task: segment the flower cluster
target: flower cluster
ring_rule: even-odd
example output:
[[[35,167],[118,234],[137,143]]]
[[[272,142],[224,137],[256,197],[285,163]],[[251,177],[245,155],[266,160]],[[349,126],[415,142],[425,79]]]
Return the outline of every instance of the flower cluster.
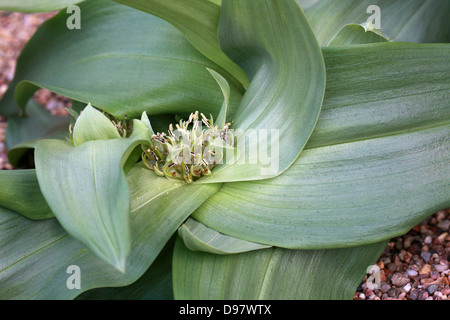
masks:
[[[203,114],[196,112],[190,115],[187,121],[180,120],[174,131],[172,123],[169,127],[168,133],[157,133],[152,136],[151,144],[143,147],[142,160],[145,165],[159,175],[183,180],[188,183],[198,180],[200,177],[210,175],[213,168],[222,162],[224,154],[224,149],[234,144],[234,136],[229,130],[230,123],[226,123],[222,129],[215,125],[214,126],[213,117],[209,119]],[[202,129],[204,124],[207,129]]]

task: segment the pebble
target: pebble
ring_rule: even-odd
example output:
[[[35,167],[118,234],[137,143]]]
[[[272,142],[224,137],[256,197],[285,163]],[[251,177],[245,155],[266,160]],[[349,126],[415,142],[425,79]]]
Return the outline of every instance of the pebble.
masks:
[[[410,295],[409,296],[411,300],[417,300],[419,294],[419,290],[415,289],[413,289],[410,293]]]
[[[419,274],[423,275],[425,274],[429,274],[431,270],[431,265],[427,264],[426,264],[419,270]]]
[[[440,274],[440,273],[435,271],[431,271],[430,274],[431,279],[436,280],[439,278]]]
[[[396,273],[392,276],[391,280],[392,284],[398,287],[401,287],[405,285],[409,282],[409,278],[407,273]]]
[[[419,274],[418,273],[416,270],[408,269],[407,269],[407,274],[411,277],[415,277]]]
[[[444,220],[438,223],[436,226],[443,231],[449,231],[450,227],[450,220],[448,219],[446,220]]]
[[[429,262],[432,254],[430,252],[426,251],[422,251],[421,253],[421,257],[427,262]]]
[[[390,289],[391,288],[390,285],[386,284],[382,284],[380,289],[382,293],[387,293]]]
[[[428,292],[425,290],[420,290],[418,294],[417,300],[418,299],[419,300],[426,300],[429,296]]]
[[[408,282],[403,288],[403,290],[407,293],[409,293],[411,289],[412,288],[411,283]]]
[[[430,295],[434,294],[434,293],[437,289],[439,287],[435,284],[431,284],[427,287],[426,291],[427,290]]]
[[[436,264],[438,265],[434,265],[434,267],[435,271],[439,272],[443,272],[448,269],[448,266],[440,264]]]

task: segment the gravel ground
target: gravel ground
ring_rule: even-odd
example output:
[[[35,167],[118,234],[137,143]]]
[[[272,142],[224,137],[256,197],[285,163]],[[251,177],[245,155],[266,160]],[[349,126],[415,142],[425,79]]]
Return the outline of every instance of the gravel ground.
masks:
[[[373,291],[367,288],[366,276],[354,295],[354,300],[443,300],[450,299],[450,272],[449,268],[450,254],[450,237],[449,233],[450,221],[450,208],[437,213],[412,229],[406,235],[392,239],[377,263],[380,269],[380,275],[381,279],[380,288]],[[55,13],[35,14],[25,14],[0,12],[0,99],[4,93],[13,77],[17,58],[23,47],[39,25]],[[66,114],[64,107],[70,107],[70,100],[45,90],[39,90],[34,97],[38,102],[53,114],[57,115]],[[0,170],[13,168],[7,161],[6,148],[4,138],[6,126],[5,119],[0,118]]]

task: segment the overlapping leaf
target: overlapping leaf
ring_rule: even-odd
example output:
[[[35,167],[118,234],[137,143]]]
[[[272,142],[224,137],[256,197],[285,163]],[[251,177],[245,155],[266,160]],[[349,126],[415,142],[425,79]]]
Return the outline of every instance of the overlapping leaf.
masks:
[[[386,241],[369,245],[344,249],[303,251],[274,248],[230,255],[217,255],[199,252],[192,252],[185,247],[180,239],[175,246],[173,265],[174,293],[176,299],[220,299],[267,300],[280,299],[284,300],[305,299],[351,299],[357,286],[363,278],[369,266],[374,263],[386,246]]]
[[[360,24],[366,24],[373,13],[370,9],[368,13],[369,6],[377,5],[380,9],[380,13],[381,33],[386,36],[389,40],[425,43],[448,42],[450,39],[448,14],[450,9],[450,2],[445,0],[433,0],[429,1],[417,0],[410,0],[406,1],[398,0],[319,0],[315,1],[307,0],[296,0],[304,9],[307,17],[321,46],[327,46],[334,36],[344,25],[353,23]]]
[[[149,140],[149,133],[146,127],[138,120],[134,120],[134,130],[131,138],[121,138],[112,124],[106,117],[89,105],[78,119],[74,131],[74,143],[57,140],[41,140],[36,147],[36,172],[40,188],[52,211],[68,233],[75,237],[101,258],[114,266],[118,269],[124,271],[126,258],[130,249],[129,219],[130,203],[130,197],[123,167],[134,148]],[[109,132],[103,129],[110,125],[117,136],[104,136]],[[91,130],[91,120],[98,124],[95,130]]]
[[[322,113],[306,148],[294,164],[277,179],[225,184],[222,189],[194,213],[193,217],[207,226],[225,234],[255,242],[292,248],[330,248],[369,243],[402,234],[433,212],[450,205],[448,195],[445,191],[449,189],[450,137],[450,111],[448,107],[450,82],[449,45],[394,44],[390,43],[324,49],[328,75],[327,90]]]
[[[264,179],[275,176],[286,170],[299,154],[306,143],[315,125],[321,107],[325,86],[325,70],[321,52],[307,21],[298,5],[292,1],[223,1],[219,29],[219,41],[224,52],[244,69],[250,80],[250,84],[240,105],[233,117],[232,128],[236,131],[237,147],[240,151],[240,157],[237,162],[225,163],[218,166],[210,177],[203,179],[201,183]],[[259,19],[247,19],[255,14]],[[265,159],[260,155],[264,153],[269,156]],[[256,132],[256,139],[250,138]]]
[[[163,0],[115,0],[115,1],[132,7],[145,12],[158,16],[167,21],[177,28],[195,48],[204,55],[225,69],[237,79],[246,87],[248,84],[248,80],[244,72],[235,63],[230,60],[220,48],[217,35],[220,13],[220,2],[215,1],[193,0],[188,1],[180,0],[173,0],[169,1]]]
[[[193,210],[219,189],[218,185],[196,186],[173,182],[157,176],[146,168],[138,165],[127,174],[127,181],[129,185],[131,206],[130,217],[131,252],[127,259],[124,274],[99,259],[83,245],[68,234],[54,218],[41,221],[32,221],[5,209],[0,208],[0,290],[0,299],[70,299],[87,290],[98,287],[128,286],[142,276],[177,229]],[[70,264],[79,266],[82,274],[81,290],[69,290],[65,284],[69,275],[65,272]]]
[[[170,24],[158,18],[131,8],[107,0],[93,0],[80,3],[82,15],[81,30],[69,30],[66,26],[67,14],[62,12],[42,25],[23,51],[19,59],[14,79],[0,104],[0,115],[14,115],[19,113],[18,105],[23,108],[35,90],[40,86],[69,98],[94,105],[118,117],[138,117],[146,110],[148,114],[171,113],[184,114],[197,110],[214,114],[218,113],[223,97],[220,89],[206,68],[208,67],[222,74],[230,84],[231,89],[230,102],[230,109],[235,109],[243,91],[242,86],[223,69],[203,56]]]

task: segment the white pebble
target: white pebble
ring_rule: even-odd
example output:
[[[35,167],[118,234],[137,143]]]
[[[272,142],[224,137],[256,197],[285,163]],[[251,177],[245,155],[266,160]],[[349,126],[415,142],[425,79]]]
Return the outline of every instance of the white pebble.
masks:
[[[411,285],[412,284],[408,283],[403,287],[403,289],[407,294],[411,289]]]

